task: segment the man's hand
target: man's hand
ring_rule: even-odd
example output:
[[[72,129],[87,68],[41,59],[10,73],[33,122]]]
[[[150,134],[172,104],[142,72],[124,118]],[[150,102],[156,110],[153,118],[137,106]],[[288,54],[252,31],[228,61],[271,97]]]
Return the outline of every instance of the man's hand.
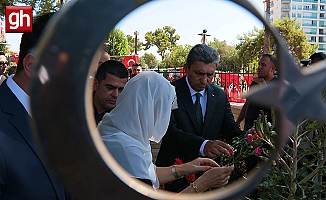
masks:
[[[207,157],[214,158],[217,156],[229,155],[229,154],[228,150],[233,148],[231,146],[221,141],[217,140],[209,140],[206,144],[204,148],[204,153]]]

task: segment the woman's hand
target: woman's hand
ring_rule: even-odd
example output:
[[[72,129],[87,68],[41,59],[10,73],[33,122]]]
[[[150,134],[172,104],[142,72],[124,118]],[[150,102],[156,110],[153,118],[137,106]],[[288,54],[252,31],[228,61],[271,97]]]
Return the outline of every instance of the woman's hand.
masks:
[[[200,190],[202,192],[208,189],[209,188],[214,187],[212,188],[217,188],[225,186],[230,178],[231,173],[234,169],[234,165],[231,166],[215,167],[207,171],[195,181],[196,184]]]
[[[194,160],[184,164],[180,165],[177,166],[178,169],[183,176],[186,176],[190,174],[194,174],[199,172],[206,171],[212,168],[213,167],[219,167],[219,166],[216,162],[211,159],[207,158],[198,158]]]
[[[190,162],[179,165],[172,166],[168,167],[156,167],[156,172],[160,182],[162,184],[175,180],[176,180],[176,176],[180,177],[184,177],[193,174],[204,171],[206,171],[214,167],[219,167],[219,165],[214,161],[208,158],[198,158]]]

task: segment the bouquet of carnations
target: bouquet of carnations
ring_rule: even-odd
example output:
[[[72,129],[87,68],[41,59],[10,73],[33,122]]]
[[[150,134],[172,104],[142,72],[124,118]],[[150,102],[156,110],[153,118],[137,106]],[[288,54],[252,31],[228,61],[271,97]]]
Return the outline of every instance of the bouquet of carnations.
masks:
[[[229,150],[230,155],[223,157],[222,161],[222,165],[235,165],[235,169],[233,173],[233,179],[237,179],[243,176],[247,171],[244,160],[251,156],[256,156],[262,160],[267,160],[269,155],[269,151],[274,148],[274,140],[276,136],[276,132],[274,131],[274,127],[271,123],[267,121],[267,118],[262,111],[261,113],[255,122],[253,127],[247,131],[245,135],[238,136],[228,143],[234,148]]]

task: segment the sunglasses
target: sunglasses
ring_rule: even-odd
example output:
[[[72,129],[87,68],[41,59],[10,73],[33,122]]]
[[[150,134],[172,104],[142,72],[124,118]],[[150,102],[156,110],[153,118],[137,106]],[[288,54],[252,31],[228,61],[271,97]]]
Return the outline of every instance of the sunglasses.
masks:
[[[9,62],[7,61],[0,61],[0,66],[9,65]]]

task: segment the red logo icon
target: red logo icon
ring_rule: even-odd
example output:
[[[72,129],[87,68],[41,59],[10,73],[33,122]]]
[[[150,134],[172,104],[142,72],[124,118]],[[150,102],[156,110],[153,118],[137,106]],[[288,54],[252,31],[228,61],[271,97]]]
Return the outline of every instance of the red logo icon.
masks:
[[[21,33],[32,32],[32,7],[30,6],[6,6],[6,32],[9,33]]]

